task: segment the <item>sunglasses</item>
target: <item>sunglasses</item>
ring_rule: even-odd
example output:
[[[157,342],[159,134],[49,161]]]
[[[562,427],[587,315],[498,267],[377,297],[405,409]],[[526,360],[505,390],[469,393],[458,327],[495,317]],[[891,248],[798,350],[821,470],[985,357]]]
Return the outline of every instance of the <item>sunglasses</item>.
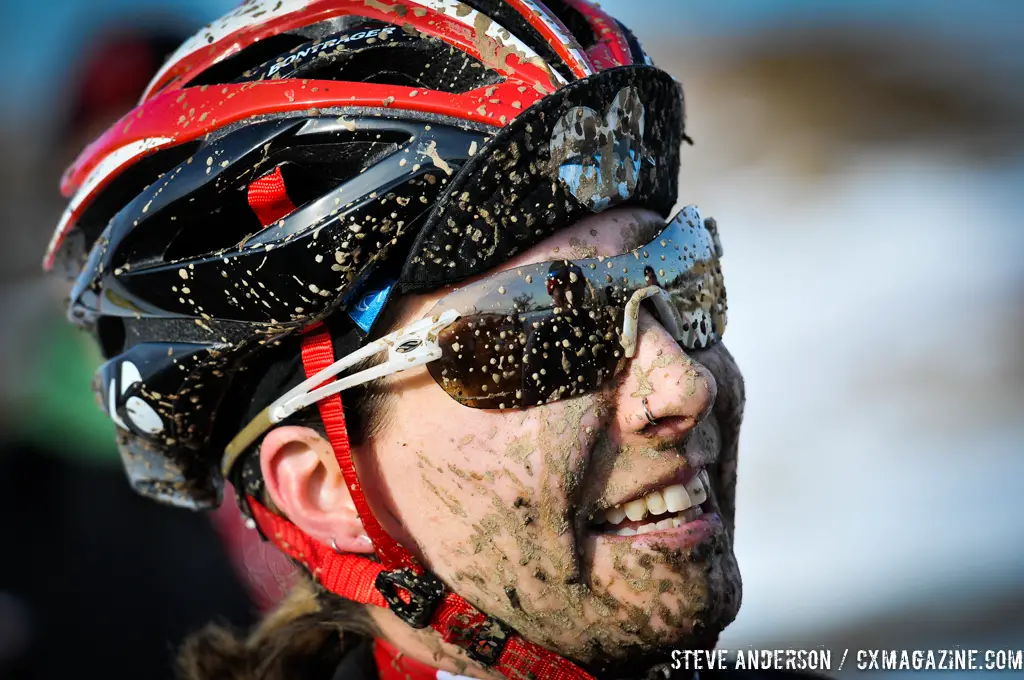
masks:
[[[621,370],[636,351],[639,309],[646,300],[658,321],[685,350],[706,348],[721,338],[726,326],[726,295],[719,261],[722,251],[714,219],[702,220],[696,207],[688,206],[672,219],[652,241],[620,256],[552,261],[509,269],[458,289],[438,301],[426,317],[357,350],[287,392],[258,415],[227,446],[222,466],[226,475],[235,459],[273,425],[325,398],[370,381],[425,365],[436,383],[452,398],[468,407],[487,409],[523,409],[594,392]],[[330,383],[324,382],[386,350],[387,361]]]

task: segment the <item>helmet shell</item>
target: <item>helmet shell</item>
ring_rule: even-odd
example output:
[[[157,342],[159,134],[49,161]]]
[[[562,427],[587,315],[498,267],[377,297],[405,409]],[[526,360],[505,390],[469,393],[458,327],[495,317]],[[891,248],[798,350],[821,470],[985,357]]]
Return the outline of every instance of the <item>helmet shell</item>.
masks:
[[[69,314],[95,334],[108,361],[97,374],[96,395],[118,427],[120,449],[135,489],[158,500],[195,508],[217,505],[220,495],[219,450],[238,429],[257,386],[281,355],[294,360],[293,336],[325,320],[354,348],[367,333],[338,312],[384,281],[400,292],[435,289],[489,269],[562,227],[615,204],[632,202],[668,214],[675,201],[684,118],[681,91],[673,78],[652,66],[637,42],[618,22],[584,0],[468,0],[254,0],[212,23],[183,44],[151,82],[139,105],[86,149],[64,175],[62,188],[70,200],[47,255],[47,268],[59,261],[75,275]],[[249,188],[272,174],[281,176],[293,210],[264,225],[250,203]]]

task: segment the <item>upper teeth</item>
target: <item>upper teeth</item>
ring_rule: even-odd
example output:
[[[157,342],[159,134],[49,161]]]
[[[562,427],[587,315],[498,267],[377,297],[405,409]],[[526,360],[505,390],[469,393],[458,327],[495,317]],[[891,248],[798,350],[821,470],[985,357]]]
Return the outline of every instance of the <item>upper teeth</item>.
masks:
[[[618,524],[628,517],[631,521],[638,521],[649,515],[661,515],[667,512],[676,513],[700,505],[706,501],[709,485],[707,472],[703,470],[684,484],[675,484],[652,492],[643,497],[608,509],[594,518],[594,523],[599,524],[605,521],[614,525]]]

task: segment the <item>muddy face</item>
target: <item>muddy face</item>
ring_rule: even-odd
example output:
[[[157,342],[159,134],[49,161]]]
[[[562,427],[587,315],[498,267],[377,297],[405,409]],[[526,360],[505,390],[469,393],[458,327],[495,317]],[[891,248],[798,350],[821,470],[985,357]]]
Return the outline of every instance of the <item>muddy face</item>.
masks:
[[[371,445],[381,492],[370,496],[386,529],[427,563],[444,581],[480,609],[505,621],[527,638],[598,670],[679,647],[710,647],[739,610],[741,585],[732,547],[737,435],[742,415],[743,389],[739,371],[722,343],[687,355],[647,309],[641,310],[637,353],[600,392],[523,410],[486,410],[464,407],[452,399],[423,370],[395,377],[390,386],[396,395],[388,430]],[[506,266],[576,257],[580,247],[604,256],[616,255],[650,239],[662,225],[649,213],[620,209],[590,218],[533,248]],[[449,290],[407,301],[402,322],[415,321]]]

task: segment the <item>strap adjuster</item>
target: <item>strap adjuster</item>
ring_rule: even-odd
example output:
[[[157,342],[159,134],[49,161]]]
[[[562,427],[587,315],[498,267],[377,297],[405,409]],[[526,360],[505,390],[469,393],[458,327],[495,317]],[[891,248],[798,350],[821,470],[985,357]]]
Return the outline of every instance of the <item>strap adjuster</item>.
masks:
[[[380,572],[375,581],[375,586],[387,602],[391,610],[400,618],[414,628],[420,629],[429,626],[434,614],[445,596],[446,587],[436,576],[427,571],[417,574],[412,568],[402,568],[397,570]],[[399,589],[406,591],[410,597],[409,602],[405,602],[399,595]]]
[[[498,619],[484,615],[483,619],[458,628],[452,627],[451,641],[463,648],[471,659],[488,667],[496,665],[510,638],[516,632]]]

